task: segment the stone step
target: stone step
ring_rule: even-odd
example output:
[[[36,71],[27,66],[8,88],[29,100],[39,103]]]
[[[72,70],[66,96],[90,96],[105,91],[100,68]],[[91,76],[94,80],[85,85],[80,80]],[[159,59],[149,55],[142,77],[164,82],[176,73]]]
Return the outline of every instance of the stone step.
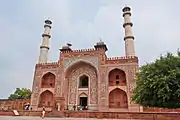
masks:
[[[54,111],[49,113],[46,115],[49,117],[64,117],[64,112]]]

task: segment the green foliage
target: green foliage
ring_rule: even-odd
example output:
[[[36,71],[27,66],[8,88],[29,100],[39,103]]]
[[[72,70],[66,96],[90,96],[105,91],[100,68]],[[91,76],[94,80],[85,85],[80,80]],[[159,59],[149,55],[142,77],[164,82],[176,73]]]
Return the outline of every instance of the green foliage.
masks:
[[[31,91],[29,89],[23,88],[19,89],[21,88],[16,88],[16,90],[13,94],[9,94],[11,95],[7,98],[11,100],[20,99],[30,99],[31,95]]]
[[[134,91],[134,95],[133,95],[132,99],[134,102],[143,106],[150,107],[154,107],[173,108],[180,108],[180,52],[178,51],[176,56],[170,53],[168,53],[164,56],[162,56],[153,63],[148,64],[141,67],[139,73],[137,73],[136,80],[136,86],[137,86]]]
[[[177,53],[180,58],[180,52],[178,48]]]

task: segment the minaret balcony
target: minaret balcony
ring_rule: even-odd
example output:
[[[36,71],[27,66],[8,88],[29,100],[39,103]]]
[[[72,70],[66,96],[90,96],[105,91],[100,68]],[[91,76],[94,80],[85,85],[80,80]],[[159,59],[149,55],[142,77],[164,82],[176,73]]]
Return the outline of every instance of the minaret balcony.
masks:
[[[49,34],[44,33],[43,32],[42,37],[47,37],[51,38],[51,35]]]
[[[126,22],[128,23],[124,23],[123,26],[125,29],[125,26],[130,25],[132,28],[133,24],[132,22]]]
[[[49,27],[51,30],[51,25],[47,24],[46,25],[45,23],[44,28],[47,27]]]

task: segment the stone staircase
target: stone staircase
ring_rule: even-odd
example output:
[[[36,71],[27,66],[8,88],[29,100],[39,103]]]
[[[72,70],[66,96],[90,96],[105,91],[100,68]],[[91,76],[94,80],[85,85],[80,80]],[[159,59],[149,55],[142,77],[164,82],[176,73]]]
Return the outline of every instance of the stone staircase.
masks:
[[[60,111],[54,111],[47,113],[47,115],[45,116],[50,117],[64,117],[64,112]]]

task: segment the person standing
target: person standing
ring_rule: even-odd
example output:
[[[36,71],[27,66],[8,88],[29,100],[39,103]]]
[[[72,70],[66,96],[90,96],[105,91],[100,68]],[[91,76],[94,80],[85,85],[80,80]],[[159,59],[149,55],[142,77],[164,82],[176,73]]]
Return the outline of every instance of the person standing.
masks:
[[[44,119],[45,115],[45,108],[43,107],[42,115],[42,119]]]
[[[76,109],[76,105],[73,106],[75,112]]]

